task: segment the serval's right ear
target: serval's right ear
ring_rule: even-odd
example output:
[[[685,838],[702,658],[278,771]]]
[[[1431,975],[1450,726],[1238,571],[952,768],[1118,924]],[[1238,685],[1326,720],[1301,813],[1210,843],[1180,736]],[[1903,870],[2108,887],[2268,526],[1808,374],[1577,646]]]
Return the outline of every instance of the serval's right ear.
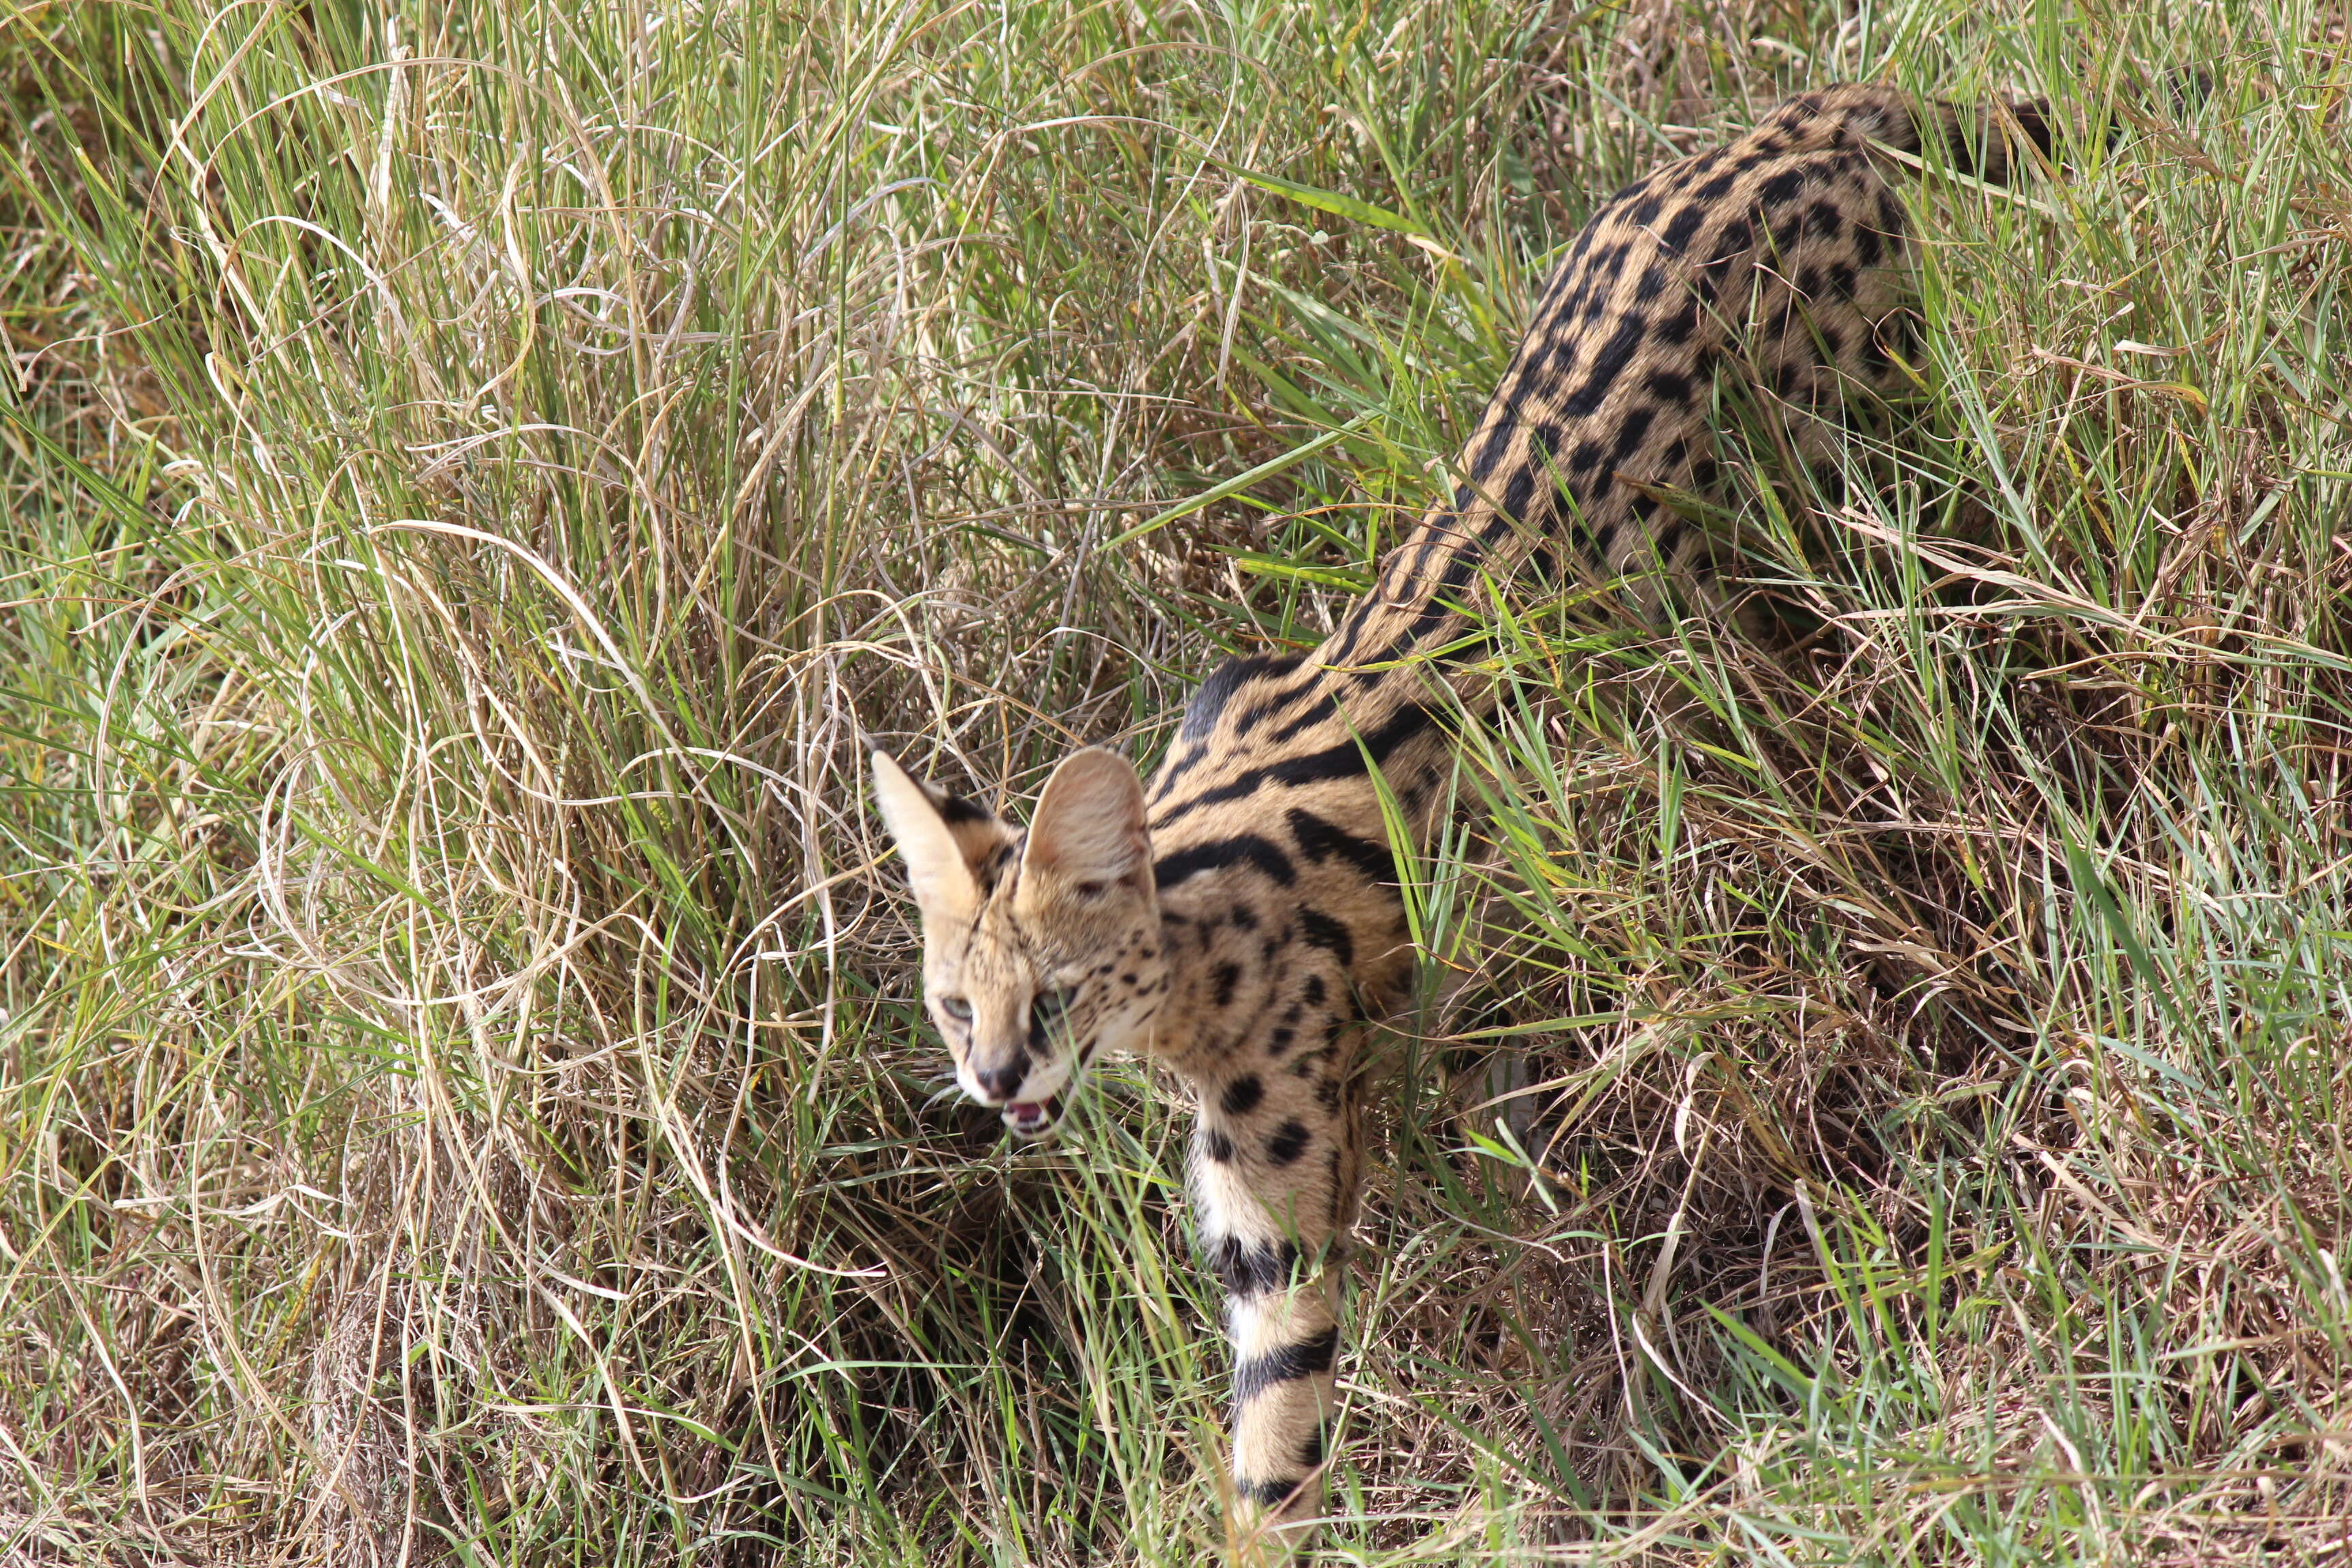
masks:
[[[970,921],[977,911],[982,885],[1018,835],[985,808],[913,778],[887,753],[877,750],[872,753],[875,797],[886,825],[907,863],[910,888],[926,920]]]

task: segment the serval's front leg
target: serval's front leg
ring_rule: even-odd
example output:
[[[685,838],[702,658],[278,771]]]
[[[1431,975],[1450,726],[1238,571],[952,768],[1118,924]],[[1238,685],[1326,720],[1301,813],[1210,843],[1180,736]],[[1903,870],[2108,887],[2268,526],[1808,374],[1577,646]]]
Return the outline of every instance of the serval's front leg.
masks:
[[[1274,1030],[1273,1049],[1200,1084],[1201,1111],[1192,1146],[1192,1180],[1203,1249],[1224,1288],[1226,1327],[1233,1352],[1232,1479],[1239,1505],[1234,1535],[1281,1545],[1276,1528],[1318,1512],[1339,1341],[1343,1231],[1352,1219],[1358,1176],[1358,1126],[1348,1079],[1350,1062],[1335,1026],[1311,1049],[1284,1049],[1287,1029]]]

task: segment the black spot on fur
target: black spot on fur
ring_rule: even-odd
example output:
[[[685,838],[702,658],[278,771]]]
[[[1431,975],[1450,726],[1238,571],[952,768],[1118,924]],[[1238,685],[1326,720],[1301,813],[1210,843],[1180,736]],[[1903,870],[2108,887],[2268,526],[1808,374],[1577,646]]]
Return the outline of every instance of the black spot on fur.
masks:
[[[1305,1341],[1276,1348],[1261,1355],[1237,1362],[1234,1370],[1233,1400],[1238,1407],[1280,1384],[1311,1377],[1331,1371],[1336,1352],[1338,1331],[1335,1327]]]
[[[1654,419],[1656,409],[1646,405],[1628,409],[1619,426],[1612,454],[1612,467],[1623,468],[1641,447]]]
[[[1639,351],[1648,328],[1640,316],[1629,315],[1620,321],[1616,330],[1598,352],[1584,380],[1563,402],[1563,412],[1574,418],[1585,418],[1599,409],[1617,378]]]
[[[988,809],[965,797],[950,795],[937,807],[942,820],[951,826],[955,825],[992,822],[996,818]]]
[[[1297,1161],[1311,1141],[1311,1134],[1304,1124],[1295,1120],[1288,1120],[1266,1141],[1265,1151],[1269,1162],[1277,1166],[1286,1166]]]
[[[1898,197],[1890,187],[1880,191],[1877,203],[1878,228],[1884,234],[1890,237],[1899,237],[1906,233],[1905,212]]]
[[[1236,691],[1265,679],[1276,678],[1296,668],[1303,657],[1296,654],[1276,655],[1260,654],[1225,660],[1202,683],[1187,704],[1179,734],[1179,742],[1206,740],[1225,705]]]
[[[1756,201],[1768,212],[1776,207],[1785,207],[1805,189],[1805,172],[1801,169],[1784,169],[1756,188]]]
[[[1650,395],[1671,406],[1680,406],[1690,399],[1693,384],[1691,377],[1666,369],[1650,372],[1644,379],[1643,387]],[[1669,453],[1668,466],[1675,460]]]
[[[1692,205],[1685,210],[1699,212],[1703,222],[1706,208],[1729,195],[1738,184],[1738,173],[1737,168],[1716,174],[1692,191]]]
[[[1301,786],[1362,775],[1367,759],[1377,767],[1402,744],[1428,727],[1433,716],[1428,707],[1415,703],[1403,706],[1379,727],[1360,738],[1353,736],[1328,748],[1256,767],[1230,783],[1205,791],[1160,814],[1154,831],[1204,805],[1247,796],[1270,784]],[[1411,650],[1409,641],[1405,647],[1374,656],[1370,664],[1387,663]],[[1161,889],[1172,885],[1166,875],[1167,859],[1160,863]],[[1251,842],[1264,846],[1265,840],[1247,836],[1226,843]],[[1176,859],[1196,853],[1181,850]],[[1276,878],[1288,886],[1286,874]],[[1386,672],[1370,671],[1377,679]]]
[[[1377,844],[1351,834],[1305,808],[1292,808],[1285,817],[1302,857],[1318,865],[1335,858],[1349,864],[1370,881],[1392,884],[1399,880],[1394,860],[1387,844]]]
[[[1315,909],[1303,908],[1297,912],[1302,940],[1313,945],[1324,948],[1333,952],[1343,969],[1352,967],[1352,938],[1343,923]]]
[[[1014,841],[1007,840],[999,843],[985,860],[972,868],[974,880],[983,896],[992,895],[1007,869],[1012,866],[1015,847]]]
[[[1265,1245],[1249,1244],[1236,1237],[1225,1237],[1208,1247],[1206,1262],[1230,1298],[1249,1299],[1288,1285],[1299,1259],[1297,1246],[1286,1240]]]
[[[1287,887],[1296,880],[1296,870],[1287,856],[1270,841],[1254,835],[1243,835],[1188,847],[1159,859],[1154,866],[1155,885],[1162,892],[1202,872],[1220,870],[1240,864],[1251,864],[1278,884]]]
[[[1220,1100],[1221,1110],[1229,1117],[1244,1116],[1257,1106],[1263,1098],[1263,1084],[1255,1075],[1246,1075],[1230,1081],[1223,1090]]]
[[[2011,111],[2030,143],[2044,155],[2052,154],[2055,144],[2053,132],[2040,105],[2029,102],[2011,105]],[[2109,127],[2111,137],[2115,128]]]
[[[1327,720],[1336,711],[1336,699],[1328,691],[1294,719],[1266,735],[1265,743],[1269,748],[1278,748],[1304,731]]]
[[[1502,516],[1510,521],[1528,522],[1531,521],[1528,506],[1533,496],[1538,471],[1531,465],[1522,463],[1515,468],[1501,497],[1500,507]]]
[[[1865,225],[1855,226],[1852,240],[1855,263],[1862,268],[1867,269],[1878,266],[1885,246],[1885,241],[1880,232]]]

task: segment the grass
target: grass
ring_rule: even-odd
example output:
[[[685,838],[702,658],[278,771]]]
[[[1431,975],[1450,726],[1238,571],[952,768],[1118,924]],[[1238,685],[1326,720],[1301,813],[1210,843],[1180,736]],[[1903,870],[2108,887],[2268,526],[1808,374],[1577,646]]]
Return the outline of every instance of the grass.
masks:
[[[2346,1075],[2352,984],[2344,520],[2352,514],[2352,162],[2345,12],[2283,0],[2210,5],[1550,6],[1492,0],[851,5],[87,4],[0,9],[4,552],[0,639],[0,1562],[1189,1563],[1213,1551],[1222,1357],[1177,1191],[1183,1108],[1139,1069],[1114,1067],[1070,1139],[1021,1152],[951,1096],[912,1002],[909,917],[863,802],[859,732],[1015,801],[1077,740],[1155,754],[1186,689],[1226,651],[1312,641],[1419,505],[1499,370],[1549,257],[1600,195],[1811,81],[2048,93],[2073,166],[2016,196],[1925,185],[1922,390],[1839,504],[1774,457],[1769,421],[1726,410],[1749,570],[1819,627],[1782,652],[1527,592],[1497,614],[1508,700],[1464,740],[1462,824],[1425,852],[1412,896],[1432,985],[1387,1052],[1326,1552],[1338,1563],[2336,1563],[2352,1553]]]

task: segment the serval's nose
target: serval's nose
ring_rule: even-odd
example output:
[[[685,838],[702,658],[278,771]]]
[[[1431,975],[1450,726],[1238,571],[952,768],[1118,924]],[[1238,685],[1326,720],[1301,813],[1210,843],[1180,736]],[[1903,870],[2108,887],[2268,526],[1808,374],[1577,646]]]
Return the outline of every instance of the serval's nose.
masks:
[[[1019,1089],[1027,1075],[1030,1064],[1027,1054],[1021,1053],[1013,1056],[1004,1064],[997,1067],[975,1069],[972,1076],[984,1099],[992,1103],[1001,1103],[1010,1100]]]

